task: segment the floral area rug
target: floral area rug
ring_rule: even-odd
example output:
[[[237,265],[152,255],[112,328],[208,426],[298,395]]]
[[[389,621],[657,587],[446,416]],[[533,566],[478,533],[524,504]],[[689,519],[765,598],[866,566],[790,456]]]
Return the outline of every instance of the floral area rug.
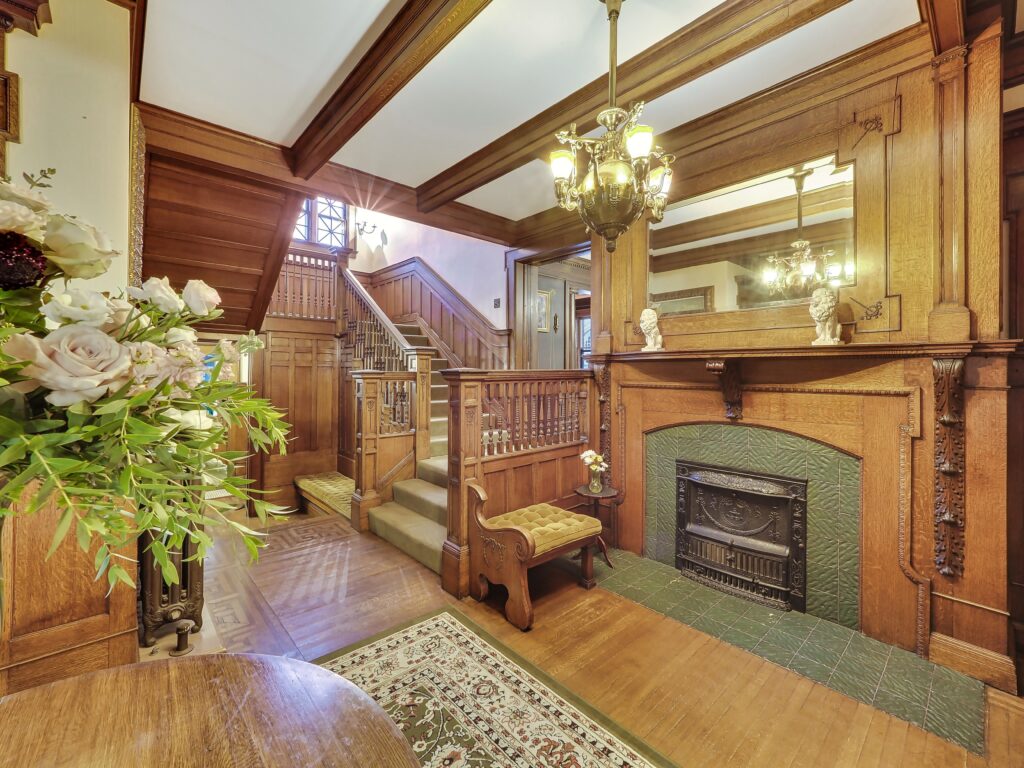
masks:
[[[643,745],[633,740],[612,723],[462,617],[446,610],[316,662],[349,680],[371,695],[400,726],[424,768],[642,768],[673,765]]]

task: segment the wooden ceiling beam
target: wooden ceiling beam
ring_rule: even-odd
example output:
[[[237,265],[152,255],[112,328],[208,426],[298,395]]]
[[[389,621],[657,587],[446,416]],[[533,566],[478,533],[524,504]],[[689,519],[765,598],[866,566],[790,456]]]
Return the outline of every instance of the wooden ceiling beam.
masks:
[[[432,59],[439,53],[489,4],[489,0],[408,0],[392,21],[292,146],[288,153],[294,174],[308,180],[319,170]]]
[[[624,105],[637,100],[651,101],[845,4],[848,0],[728,0],[618,67],[618,102]],[[429,212],[470,192],[528,163],[551,149],[555,132],[575,122],[581,135],[597,127],[596,114],[607,105],[607,76],[602,76],[478,151],[416,188],[420,211]]]
[[[361,208],[390,215],[453,232],[506,245],[512,244],[516,236],[516,222],[463,204],[448,204],[429,214],[422,213],[417,209],[415,189],[334,163],[328,163],[308,180],[294,175],[287,161],[284,147],[147,104],[139,104],[140,112],[146,132],[147,152],[225,171],[237,176],[301,192],[306,195],[324,195]]]
[[[788,220],[796,220],[796,193],[785,197],[675,225],[651,229],[651,248],[657,250],[733,233],[739,231],[769,225]],[[854,206],[852,181],[815,190],[803,194],[803,208],[805,218]]]
[[[965,0],[918,0],[920,11],[923,19],[929,28],[934,54],[937,55],[966,44],[965,22],[966,14]]]

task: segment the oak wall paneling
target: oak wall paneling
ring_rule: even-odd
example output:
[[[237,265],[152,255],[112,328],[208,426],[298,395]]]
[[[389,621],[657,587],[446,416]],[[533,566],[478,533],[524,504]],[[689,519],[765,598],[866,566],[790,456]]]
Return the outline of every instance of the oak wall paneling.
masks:
[[[258,353],[254,363],[254,385],[259,393],[285,412],[285,419],[291,426],[287,454],[260,455],[259,487],[268,492],[268,501],[291,507],[298,505],[292,480],[298,475],[314,474],[336,470],[339,421],[339,362],[337,338],[329,334],[274,330],[275,318],[270,318],[265,327],[264,336],[266,348]]]
[[[455,366],[488,369],[508,368],[511,331],[494,327],[487,318],[420,258],[414,257],[374,272],[367,276],[367,289],[383,312],[395,322],[412,322],[420,324]]]
[[[74,536],[67,537],[48,560],[42,557],[49,547],[62,510],[52,502],[32,515],[6,517],[0,533],[0,681],[0,696],[78,674],[138,661],[138,646],[135,590],[120,584],[110,591],[106,579],[96,580],[93,554],[81,551]],[[134,579],[134,541],[128,548],[124,565]]]
[[[303,196],[295,192],[150,154],[147,166],[143,245],[142,277],[167,276],[178,289],[191,279],[202,279],[220,292],[224,315],[211,323],[200,324],[199,328],[221,333],[260,329],[289,244]]]

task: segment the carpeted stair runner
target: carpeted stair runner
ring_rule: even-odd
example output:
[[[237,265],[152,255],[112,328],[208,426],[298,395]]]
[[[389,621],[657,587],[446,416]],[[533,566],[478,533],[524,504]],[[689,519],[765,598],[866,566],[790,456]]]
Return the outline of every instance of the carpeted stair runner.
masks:
[[[432,362],[431,387],[430,458],[417,463],[415,479],[396,482],[393,487],[394,499],[369,511],[370,530],[437,573],[440,573],[442,546],[447,534],[448,440],[448,388],[439,372],[451,365],[438,351]],[[416,324],[398,324],[397,328],[412,345],[420,347],[434,346]]]

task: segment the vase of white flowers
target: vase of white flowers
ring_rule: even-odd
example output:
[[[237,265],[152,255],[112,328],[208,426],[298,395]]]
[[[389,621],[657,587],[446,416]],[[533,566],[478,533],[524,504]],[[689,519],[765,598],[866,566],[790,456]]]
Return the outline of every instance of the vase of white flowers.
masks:
[[[603,475],[609,468],[602,455],[592,450],[587,450],[581,454],[581,459],[589,472],[589,479],[588,488],[590,492],[597,494],[603,492]]]
[[[201,559],[210,545],[209,527],[223,522],[239,533],[253,557],[264,543],[258,533],[226,516],[240,505],[250,505],[261,520],[278,509],[259,498],[249,480],[230,471],[245,454],[222,451],[229,426],[242,426],[256,451],[284,450],[288,427],[277,410],[231,374],[240,357],[262,346],[252,333],[235,343],[223,341],[207,352],[200,350],[194,324],[211,322],[221,314],[216,290],[195,279],[180,293],[164,278],[150,277],[144,284],[112,297],[69,282],[69,278],[91,278],[105,273],[115,254],[104,234],[74,217],[55,212],[43,193],[54,173],[51,169],[26,177],[27,188],[0,181],[0,524],[7,515],[32,513],[53,502],[61,509],[50,552],[72,531],[83,551],[96,552],[96,569],[112,586],[133,581],[115,554],[144,532],[166,582],[178,578],[170,556],[189,538]],[[213,490],[227,491],[229,501],[207,498]]]

